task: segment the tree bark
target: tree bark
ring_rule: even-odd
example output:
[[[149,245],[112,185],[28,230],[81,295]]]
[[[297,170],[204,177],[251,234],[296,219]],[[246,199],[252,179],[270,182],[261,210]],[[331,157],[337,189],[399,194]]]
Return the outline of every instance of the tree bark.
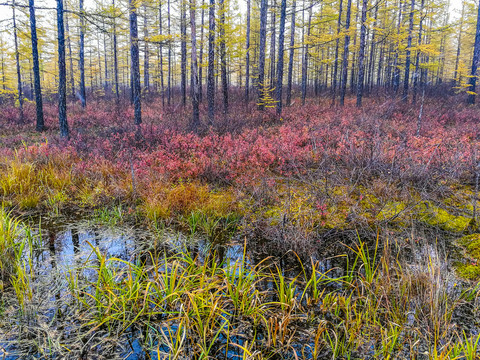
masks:
[[[186,7],[185,0],[181,0],[181,19],[180,23],[181,31],[181,82],[182,104],[184,106],[186,106],[186,76],[187,59],[186,26]]]
[[[250,24],[251,18],[250,20],[251,14],[251,0],[247,0],[247,12],[246,45],[246,64],[245,87],[245,102],[247,105],[249,101],[250,79]]]
[[[223,104],[224,115],[228,113],[228,82],[227,75],[226,52],[225,25],[225,5],[224,0],[219,0],[219,10],[220,14],[219,18],[220,18],[219,30],[220,44],[219,43],[220,51],[221,74],[222,82]]]
[[[468,104],[475,104],[476,89],[476,85],[478,65],[480,58],[480,0],[478,6],[477,21],[475,39],[474,47],[474,51],[472,61],[471,76],[469,82],[469,89]]]
[[[79,60],[80,82],[80,95],[79,93],[81,103],[83,108],[87,107],[86,106],[86,97],[85,74],[85,62],[84,47],[85,39],[84,41],[85,23],[85,13],[83,8],[84,0],[79,0],[80,25],[80,35],[79,56]]]
[[[214,125],[214,111],[215,93],[214,72],[215,50],[215,0],[210,0],[209,13],[209,28],[208,41],[209,45],[208,56],[207,94],[208,106],[208,111],[209,125]]]
[[[261,0],[260,15],[260,28],[259,51],[259,61],[258,88],[258,99],[259,103],[258,106],[259,110],[264,110],[265,106],[264,101],[263,92],[266,88],[265,80],[265,76],[266,38],[267,13],[268,7],[268,0]]]
[[[33,64],[34,82],[34,86],[36,106],[36,131],[40,132],[44,130],[44,125],[43,102],[41,89],[40,74],[39,64],[38,47],[38,43],[36,26],[35,9],[34,0],[29,0],[30,25],[31,31],[32,54]]]
[[[403,95],[402,98],[403,102],[407,102],[408,98],[409,83],[411,58],[412,35],[413,30],[414,14],[415,0],[411,0],[411,8],[409,18],[409,25],[406,55],[405,69]]]
[[[66,85],[65,42],[64,17],[63,0],[57,0],[57,21],[58,43],[58,60],[59,82],[59,88],[58,92],[59,102],[59,114],[60,134],[62,138],[67,139],[69,138],[69,130],[67,120],[66,93]]]
[[[191,61],[192,83],[193,87],[192,92],[192,103],[193,111],[191,129],[196,133],[198,133],[200,123],[199,112],[199,86],[198,71],[197,56],[196,33],[195,10],[195,0],[190,0],[190,15],[191,37]]]
[[[337,33],[336,31],[337,36],[335,48],[335,53],[334,64],[332,84],[332,105],[335,105],[336,95],[338,67],[339,45],[340,40],[341,22],[343,0],[340,0],[339,5],[339,12],[337,22]]]
[[[346,19],[346,24],[345,29],[346,33],[344,43],[344,49],[342,69],[342,83],[340,97],[340,105],[344,107],[344,102],[346,93],[348,69],[349,46],[350,38],[349,32],[350,28],[351,4],[352,0],[348,0],[347,6]]]
[[[356,106],[361,108],[362,103],[362,99],[364,86],[365,64],[364,65],[365,59],[366,37],[366,22],[367,12],[368,0],[363,0],[362,8],[361,21],[360,44],[358,63],[358,72],[357,93]]]
[[[291,25],[290,42],[289,64],[288,73],[287,87],[286,100],[286,105],[289,106],[291,105],[292,90],[293,74],[294,58],[295,50],[294,45],[295,47],[295,26],[296,4],[296,0],[293,0],[292,9]]]
[[[285,33],[286,11],[286,0],[281,0],[280,23],[279,33],[279,37],[278,58],[277,75],[276,84],[276,99],[277,103],[276,110],[277,114],[280,115],[282,111],[282,98],[283,82],[284,60],[284,43]]]
[[[134,104],[134,121],[135,125],[140,125],[142,121],[141,114],[141,88],[140,79],[139,56],[138,31],[137,14],[137,10],[134,0],[129,0],[130,10],[130,14],[129,18],[130,22],[130,40],[131,44],[130,49],[131,60],[132,88]]]
[[[12,4],[13,16],[13,29],[14,35],[15,57],[16,62],[17,82],[17,86],[19,106],[19,111],[20,119],[22,122],[24,117],[23,110],[23,92],[21,72],[20,61],[20,56],[18,46],[17,26],[16,23],[16,5],[15,0],[13,0]]]

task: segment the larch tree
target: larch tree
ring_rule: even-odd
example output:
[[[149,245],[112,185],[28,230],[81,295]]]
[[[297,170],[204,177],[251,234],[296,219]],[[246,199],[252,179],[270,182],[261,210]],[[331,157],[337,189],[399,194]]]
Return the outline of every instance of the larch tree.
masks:
[[[214,123],[215,111],[214,107],[215,97],[215,85],[214,81],[215,69],[215,0],[210,0],[209,11],[209,22],[208,45],[208,63],[207,86],[208,115],[209,125],[213,125]]]
[[[34,86],[35,95],[36,111],[36,130],[40,132],[44,130],[44,122],[43,103],[41,85],[40,74],[40,70],[38,50],[37,28],[36,25],[35,9],[34,0],[29,0],[29,5],[30,25],[31,35],[32,57],[33,64]]]
[[[265,76],[265,68],[266,46],[266,34],[267,18],[268,4],[267,0],[261,0],[260,15],[260,28],[259,49],[258,72],[258,106],[259,110],[264,110],[265,106],[264,92],[266,91]]]
[[[69,129],[67,120],[66,85],[66,61],[65,40],[64,17],[63,0],[57,0],[57,22],[58,44],[58,98],[60,132],[61,138],[68,139],[69,137]]]
[[[351,6],[352,0],[348,0],[346,14],[345,36],[344,43],[344,48],[342,68],[342,79],[340,97],[340,105],[344,107],[345,96],[346,96],[348,69],[349,46],[350,38],[350,34],[349,32],[350,28]]]
[[[280,21],[279,35],[278,48],[278,61],[277,68],[276,91],[276,100],[277,102],[276,107],[276,111],[279,116],[282,111],[282,98],[283,82],[284,60],[284,42],[285,34],[286,12],[286,0],[281,0]]]
[[[474,104],[476,95],[476,84],[478,67],[480,59],[480,2],[479,0],[478,7],[477,20],[476,27],[474,47],[470,77],[469,82],[468,95],[469,93],[468,100],[468,104]]]
[[[198,132],[199,127],[200,123],[199,112],[199,96],[200,91],[199,87],[198,70],[197,53],[196,36],[195,5],[195,0],[190,0],[190,16],[191,38],[191,61],[192,83],[193,87],[192,92],[192,122],[191,127],[194,132]]]
[[[358,70],[357,93],[356,106],[361,108],[362,103],[362,99],[364,87],[365,70],[365,66],[364,61],[365,63],[366,41],[366,28],[367,12],[368,0],[363,0],[362,3],[361,24],[360,39],[360,44],[358,62]]]
[[[404,83],[402,99],[405,103],[408,99],[408,95],[410,76],[411,54],[412,40],[413,34],[414,16],[415,4],[415,0],[411,0],[411,7],[409,17],[409,21],[408,34],[406,54],[405,67]]]
[[[17,97],[18,101],[19,109],[20,120],[23,121],[24,116],[23,109],[23,90],[22,77],[20,63],[20,55],[18,43],[18,34],[16,14],[16,4],[15,0],[13,0],[12,4],[12,8],[13,14],[12,13],[13,25],[14,42],[15,56],[16,65],[17,79]]]
[[[130,53],[131,61],[130,59],[131,70],[132,86],[132,90],[134,105],[134,121],[135,125],[140,125],[142,121],[141,110],[141,92],[140,75],[139,44],[138,33],[137,12],[137,8],[134,0],[129,0],[130,40]]]

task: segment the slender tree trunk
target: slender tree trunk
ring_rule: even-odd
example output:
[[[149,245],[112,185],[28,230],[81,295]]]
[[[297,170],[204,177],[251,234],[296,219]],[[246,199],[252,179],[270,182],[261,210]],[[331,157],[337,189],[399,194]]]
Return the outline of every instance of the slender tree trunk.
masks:
[[[16,62],[17,82],[18,97],[19,105],[19,110],[20,120],[24,120],[23,107],[23,93],[22,82],[20,62],[20,56],[18,46],[17,26],[16,23],[16,5],[15,0],[13,0],[12,4],[13,14],[13,29],[14,35],[15,57]]]
[[[463,21],[465,9],[465,2],[463,2],[461,15],[460,20],[458,37],[457,42],[457,48],[455,66],[454,75],[454,79],[457,85],[461,83],[461,79],[460,78],[458,68],[459,70],[459,63],[461,52],[461,41],[462,37]]]
[[[200,123],[199,112],[199,87],[198,70],[197,57],[196,34],[195,9],[195,0],[190,0],[190,14],[191,36],[191,67],[193,88],[192,91],[192,102],[193,112],[191,128],[197,134],[199,127]]]
[[[171,69],[172,71],[171,61],[172,53],[171,42],[169,42],[168,49],[168,104],[170,107],[171,103],[171,76],[172,78]],[[168,0],[167,3],[167,19],[168,33],[170,39],[171,33],[171,25],[170,4],[170,0]]]
[[[352,0],[348,0],[347,6],[345,31],[346,31],[344,43],[344,49],[342,69],[342,81],[340,97],[340,105],[344,107],[344,102],[345,98],[347,85],[348,67],[349,47],[350,37],[349,32],[350,28],[351,4]]]
[[[422,35],[423,16],[424,0],[421,1],[420,15],[419,28],[416,53],[415,66],[414,81],[413,88],[414,86],[413,92],[412,103],[414,104],[416,103],[417,95],[418,81],[420,77],[420,53],[421,55],[420,47],[422,43],[422,39],[423,33]]]
[[[399,0],[398,12],[397,35],[397,40],[395,48],[394,68],[393,77],[393,88],[396,93],[397,93],[400,85],[400,71],[399,64],[400,42],[400,35],[402,19],[402,0]]]
[[[65,22],[66,32],[68,44],[69,59],[70,75],[70,85],[72,93],[71,92],[72,99],[75,99],[75,89],[74,72],[73,59],[71,42],[71,38],[69,28],[68,17],[68,13],[66,13],[65,16]]]
[[[373,86],[373,81],[375,65],[376,58],[375,54],[376,50],[376,30],[377,26],[378,14],[379,3],[377,3],[375,7],[375,11],[373,27],[370,50],[370,58],[369,60],[367,85],[369,90],[367,91],[370,91]]]
[[[259,69],[258,80],[258,98],[259,104],[258,106],[259,110],[264,110],[265,106],[264,101],[265,101],[263,92],[266,90],[265,77],[266,38],[267,13],[268,9],[268,0],[261,0],[260,15],[260,20],[259,59],[259,64],[258,71]]]
[[[334,64],[332,84],[332,105],[336,104],[335,103],[336,98],[337,80],[338,68],[339,44],[340,40],[341,20],[342,12],[343,0],[339,0],[339,12],[337,22],[336,42],[335,51]]]
[[[208,41],[209,45],[208,56],[207,94],[208,106],[208,110],[209,126],[214,124],[215,111],[214,113],[215,89],[214,77],[215,47],[215,0],[210,0],[209,13],[209,28]]]
[[[478,6],[477,21],[475,39],[473,56],[472,61],[471,76],[469,82],[469,89],[468,104],[475,104],[476,89],[477,71],[480,58],[480,0]]]
[[[182,104],[184,106],[186,106],[186,77],[187,57],[186,22],[186,7],[185,0],[181,0],[181,25],[180,23],[181,29],[181,82]]]
[[[131,62],[132,85],[134,105],[134,119],[135,125],[140,125],[142,121],[141,114],[141,89],[140,78],[139,55],[139,47],[137,15],[137,9],[134,0],[129,0],[130,10],[130,40],[131,44],[130,49]]]
[[[164,108],[165,104],[165,94],[164,81],[163,60],[163,45],[164,44],[160,43],[159,50],[160,55],[159,64],[161,87],[162,105]],[[159,0],[159,35],[163,35],[162,18],[162,0]]]
[[[276,43],[276,0],[271,0],[273,1],[271,15],[271,29],[270,52],[270,87],[272,88],[276,85],[275,79],[276,73],[275,75],[275,71]]]
[[[69,130],[67,120],[66,91],[66,63],[65,46],[64,14],[63,4],[63,0],[57,0],[57,21],[58,43],[58,59],[59,81],[59,88],[58,92],[59,100],[59,112],[60,134],[62,138],[69,139]]]
[[[113,21],[113,42],[114,64],[114,68],[115,88],[115,92],[117,105],[118,105],[120,100],[119,95],[119,90],[118,69],[118,65],[117,44],[117,40],[116,21],[116,12]],[[115,5],[115,0],[112,0],[112,5],[116,10]]]
[[[294,45],[295,47],[295,27],[296,5],[296,0],[293,0],[292,9],[291,25],[290,42],[289,64],[288,73],[287,86],[286,101],[286,105],[289,106],[291,105],[292,92],[293,72],[294,60],[295,50]]]
[[[245,102],[247,105],[249,101],[250,79],[250,24],[251,18],[250,20],[251,14],[251,0],[247,0],[247,17],[246,40],[246,64],[245,87]]]
[[[143,9],[144,7],[144,28],[143,26],[144,34],[144,87],[145,91],[149,92],[150,88],[150,84],[149,63],[149,57],[148,36],[148,31],[147,12],[147,8],[145,4],[144,3]]]
[[[302,105],[305,105],[306,96],[307,92],[308,70],[309,47],[309,42],[304,38],[303,43],[304,41],[304,56],[302,64]],[[311,1],[309,8],[309,15],[307,29],[307,36],[308,38],[311,34],[311,23],[313,3]]]
[[[80,100],[83,108],[87,107],[86,106],[86,96],[85,75],[85,63],[84,46],[85,42],[84,38],[85,26],[85,13],[83,7],[84,0],[79,0],[80,25],[80,35],[79,56],[79,60],[80,82]]]
[[[410,72],[411,57],[412,37],[414,17],[415,0],[411,0],[411,8],[409,18],[409,25],[407,45],[406,54],[405,71],[404,84],[402,100],[407,103],[408,97],[409,84]]]
[[[366,24],[367,12],[368,0],[363,0],[361,18],[360,46],[359,50],[358,67],[357,97],[356,104],[357,107],[361,107],[362,103],[362,99],[364,86],[365,64],[364,65],[365,59],[366,37]]]
[[[201,103],[203,100],[203,60],[204,38],[204,22],[205,4],[205,0],[202,0],[201,21],[201,27],[200,44],[199,65],[199,102]]]
[[[109,81],[108,62],[107,55],[107,45],[106,36],[106,32],[107,31],[103,32],[103,37],[104,57],[104,80],[105,78],[104,85],[104,90],[106,96],[107,94],[110,86]]]
[[[220,44],[219,43],[220,51],[221,73],[222,82],[223,102],[224,114],[228,114],[228,89],[226,55],[226,50],[225,27],[225,7],[224,0],[219,0],[219,10],[220,14],[219,18],[220,18],[219,30]]]
[[[286,12],[286,0],[281,0],[280,22],[279,35],[278,61],[277,71],[276,88],[276,98],[277,104],[276,111],[279,116],[282,111],[282,98],[283,82],[284,60],[284,42],[285,34]]]
[[[44,125],[43,102],[41,89],[40,74],[39,64],[38,47],[38,43],[36,26],[35,9],[34,0],[29,0],[30,25],[31,31],[32,55],[33,62],[34,84],[36,107],[36,131],[40,132],[44,130]]]

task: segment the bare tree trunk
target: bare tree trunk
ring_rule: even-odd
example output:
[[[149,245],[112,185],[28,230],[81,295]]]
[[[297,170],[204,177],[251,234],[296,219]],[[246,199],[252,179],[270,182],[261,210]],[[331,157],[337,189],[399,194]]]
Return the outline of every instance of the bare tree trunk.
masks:
[[[115,92],[117,105],[118,105],[120,100],[119,95],[119,90],[118,69],[118,65],[117,44],[117,40],[116,23],[116,19],[114,16],[113,23],[113,42],[114,62],[114,68],[115,88]],[[115,9],[115,0],[112,0],[112,4]]]
[[[67,120],[66,93],[66,85],[65,42],[64,17],[63,0],[57,0],[57,20],[58,42],[58,59],[59,81],[59,88],[58,92],[59,100],[59,112],[60,134],[62,138],[69,139],[69,130]]]
[[[131,61],[132,87],[133,92],[134,108],[134,118],[135,125],[140,125],[142,121],[141,114],[141,88],[140,79],[139,56],[138,32],[137,13],[137,9],[134,0],[129,0],[130,10],[130,39],[131,45],[130,49]]]
[[[36,109],[36,131],[40,132],[44,130],[44,125],[43,102],[41,89],[40,74],[39,64],[38,47],[38,43],[36,26],[35,9],[34,0],[29,0],[30,25],[31,29],[32,56],[33,60],[34,84],[35,93]],[[3,59],[3,53],[1,58]],[[3,67],[3,60],[2,64]]]
[[[75,90],[74,71],[73,60],[72,51],[71,40],[69,28],[68,17],[68,11],[65,15],[65,20],[66,32],[68,44],[69,59],[70,75],[70,84],[72,93],[72,98],[75,99]]]
[[[340,40],[341,20],[342,12],[343,0],[340,0],[339,5],[339,12],[337,22],[336,42],[334,64],[332,84],[332,105],[335,105],[336,95],[337,81],[338,67],[339,45]]]
[[[85,13],[83,7],[84,0],[79,0],[80,25],[80,36],[79,55],[79,59],[80,81],[80,100],[83,108],[87,107],[86,106],[86,96],[85,75],[85,63],[84,46],[85,40],[84,42],[85,22]]]
[[[460,18],[459,31],[457,42],[457,48],[455,65],[454,76],[455,81],[457,85],[461,83],[459,74],[458,70],[459,66],[459,61],[461,53],[461,41],[462,37],[463,21],[465,9],[465,2],[463,2],[461,16]]]
[[[286,100],[286,106],[290,106],[291,102],[292,92],[293,70],[294,63],[295,43],[295,26],[296,4],[296,0],[293,0],[292,9],[291,25],[290,42],[289,66],[288,71],[287,87]]]
[[[344,43],[344,49],[342,69],[342,84],[340,96],[340,105],[344,107],[344,102],[346,93],[348,69],[349,46],[350,38],[349,32],[350,28],[351,4],[352,0],[348,0],[347,6],[346,21],[345,31],[346,31]]]
[[[393,67],[394,65],[393,82],[393,88],[395,92],[399,92],[398,91],[400,84],[400,74],[399,61],[399,57],[400,49],[399,51],[400,43],[400,35],[402,19],[402,0],[399,0],[398,12],[397,35],[398,41],[397,39],[395,50],[395,57]]]
[[[172,78],[171,70],[172,68],[171,63],[172,51],[171,47],[171,43],[169,41],[168,50],[168,104],[170,107],[171,103],[171,76]],[[167,19],[168,33],[170,39],[171,31],[171,25],[170,4],[170,0],[167,0]]]
[[[163,60],[163,45],[164,44],[160,43],[159,48],[160,57],[159,62],[160,77],[161,85],[161,89],[162,105],[164,108],[165,104],[165,94],[164,81]],[[163,35],[162,26],[162,0],[159,0],[159,35]]]
[[[247,17],[246,40],[246,59],[245,92],[245,102],[247,105],[249,101],[250,79],[250,24],[251,18],[250,20],[251,12],[251,0],[247,0]]]
[[[409,84],[411,56],[412,37],[414,17],[415,0],[411,0],[411,9],[409,17],[409,25],[406,55],[405,69],[404,84],[402,100],[407,103],[408,97]]]
[[[208,40],[209,44],[208,57],[208,66],[207,91],[208,109],[209,125],[213,125],[215,115],[214,111],[215,91],[214,75],[215,47],[215,0],[210,0],[209,15],[209,31]]]
[[[358,67],[357,97],[356,104],[357,107],[361,107],[362,103],[363,90],[364,86],[365,64],[364,65],[365,59],[366,37],[366,24],[367,12],[368,0],[363,0],[361,18],[360,46],[359,52]]]
[[[280,24],[279,33],[279,38],[278,61],[277,71],[276,88],[276,98],[277,104],[276,111],[279,116],[282,111],[282,98],[283,82],[284,60],[284,43],[285,33],[286,11],[286,0],[281,0]]]
[[[144,88],[148,93],[150,89],[149,58],[148,35],[147,9],[145,3],[143,7],[144,17],[144,28],[143,26],[144,34]]]
[[[469,89],[468,104],[475,104],[477,72],[478,65],[480,58],[480,2],[479,0],[478,8],[477,21],[475,39],[474,47],[474,51],[472,61],[471,76],[469,82]]]
[[[275,68],[276,46],[276,0],[273,0],[271,15],[271,29],[270,52],[270,87],[272,88],[276,85],[275,78],[276,74],[275,73]]]
[[[187,51],[186,36],[187,38],[186,31],[186,7],[185,0],[181,0],[181,20],[180,24],[181,28],[181,82],[182,104],[184,106],[186,106],[186,83]]]
[[[302,64],[302,105],[305,105],[306,96],[307,92],[308,69],[309,47],[309,42],[304,39],[303,38],[304,45],[304,56]],[[309,8],[309,15],[307,29],[307,37],[309,37],[311,33],[311,23],[313,3],[311,1]]]
[[[17,82],[18,97],[19,105],[19,110],[20,120],[24,121],[23,120],[24,116],[23,111],[23,94],[22,81],[20,63],[20,56],[18,46],[17,26],[16,23],[16,5],[15,0],[13,0],[12,4],[13,14],[13,29],[14,35],[15,57],[16,62]]]
[[[377,3],[375,7],[375,11],[373,27],[370,50],[370,57],[368,67],[368,74],[367,81],[368,91],[372,90],[373,85],[373,81],[375,64],[376,56],[375,57],[376,47],[376,42],[375,44],[376,36],[376,30],[377,26],[378,14],[379,3]]]
[[[421,55],[420,47],[422,43],[422,39],[423,33],[422,35],[423,16],[424,0],[421,1],[420,15],[419,30],[418,35],[417,46],[415,64],[414,82],[413,87],[414,87],[413,92],[412,103],[415,104],[417,96],[418,80],[420,76],[420,53]]]
[[[260,111],[265,109],[264,103],[263,92],[266,88],[265,79],[265,75],[266,39],[267,12],[268,10],[268,0],[261,0],[260,15],[260,22],[259,57],[259,61],[258,88],[258,99],[259,103],[258,107]]]
[[[190,15],[191,37],[191,67],[193,88],[192,91],[192,102],[193,112],[191,128],[197,134],[199,127],[200,123],[199,114],[199,87],[198,70],[197,57],[196,34],[195,9],[195,0],[190,0]]]
[[[203,80],[203,60],[204,38],[204,17],[205,9],[204,5],[206,0],[202,0],[201,21],[201,26],[200,45],[199,66],[199,102],[201,103],[203,100],[203,84],[202,86]]]
[[[228,114],[228,86],[227,75],[226,52],[225,25],[225,7],[224,0],[219,0],[219,4],[220,20],[219,28],[220,44],[219,43],[220,51],[221,73],[222,82],[223,102],[224,114]]]

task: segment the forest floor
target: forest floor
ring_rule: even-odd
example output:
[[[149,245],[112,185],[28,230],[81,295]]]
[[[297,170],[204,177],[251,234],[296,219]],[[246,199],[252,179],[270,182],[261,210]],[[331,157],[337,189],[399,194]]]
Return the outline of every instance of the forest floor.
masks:
[[[384,99],[367,99],[363,109],[357,109],[350,98],[344,108],[332,107],[328,100],[287,107],[279,120],[271,108],[261,113],[253,105],[233,104],[227,116],[217,115],[214,127],[199,129],[199,134],[188,133],[190,110],[179,106],[163,109],[159,100],[143,105],[143,125],[134,127],[132,108],[101,101],[89,104],[85,110],[72,103],[68,111],[72,140],[60,141],[55,106],[45,106],[47,132],[34,132],[34,107],[27,103],[24,121],[19,121],[16,108],[2,108],[0,138],[0,287],[5,295],[0,295],[0,358],[12,359],[28,357],[47,358],[266,358],[376,358],[475,359],[480,351],[480,231],[477,224],[480,171],[480,110],[453,97],[442,101],[427,97],[419,123],[419,107]]]

